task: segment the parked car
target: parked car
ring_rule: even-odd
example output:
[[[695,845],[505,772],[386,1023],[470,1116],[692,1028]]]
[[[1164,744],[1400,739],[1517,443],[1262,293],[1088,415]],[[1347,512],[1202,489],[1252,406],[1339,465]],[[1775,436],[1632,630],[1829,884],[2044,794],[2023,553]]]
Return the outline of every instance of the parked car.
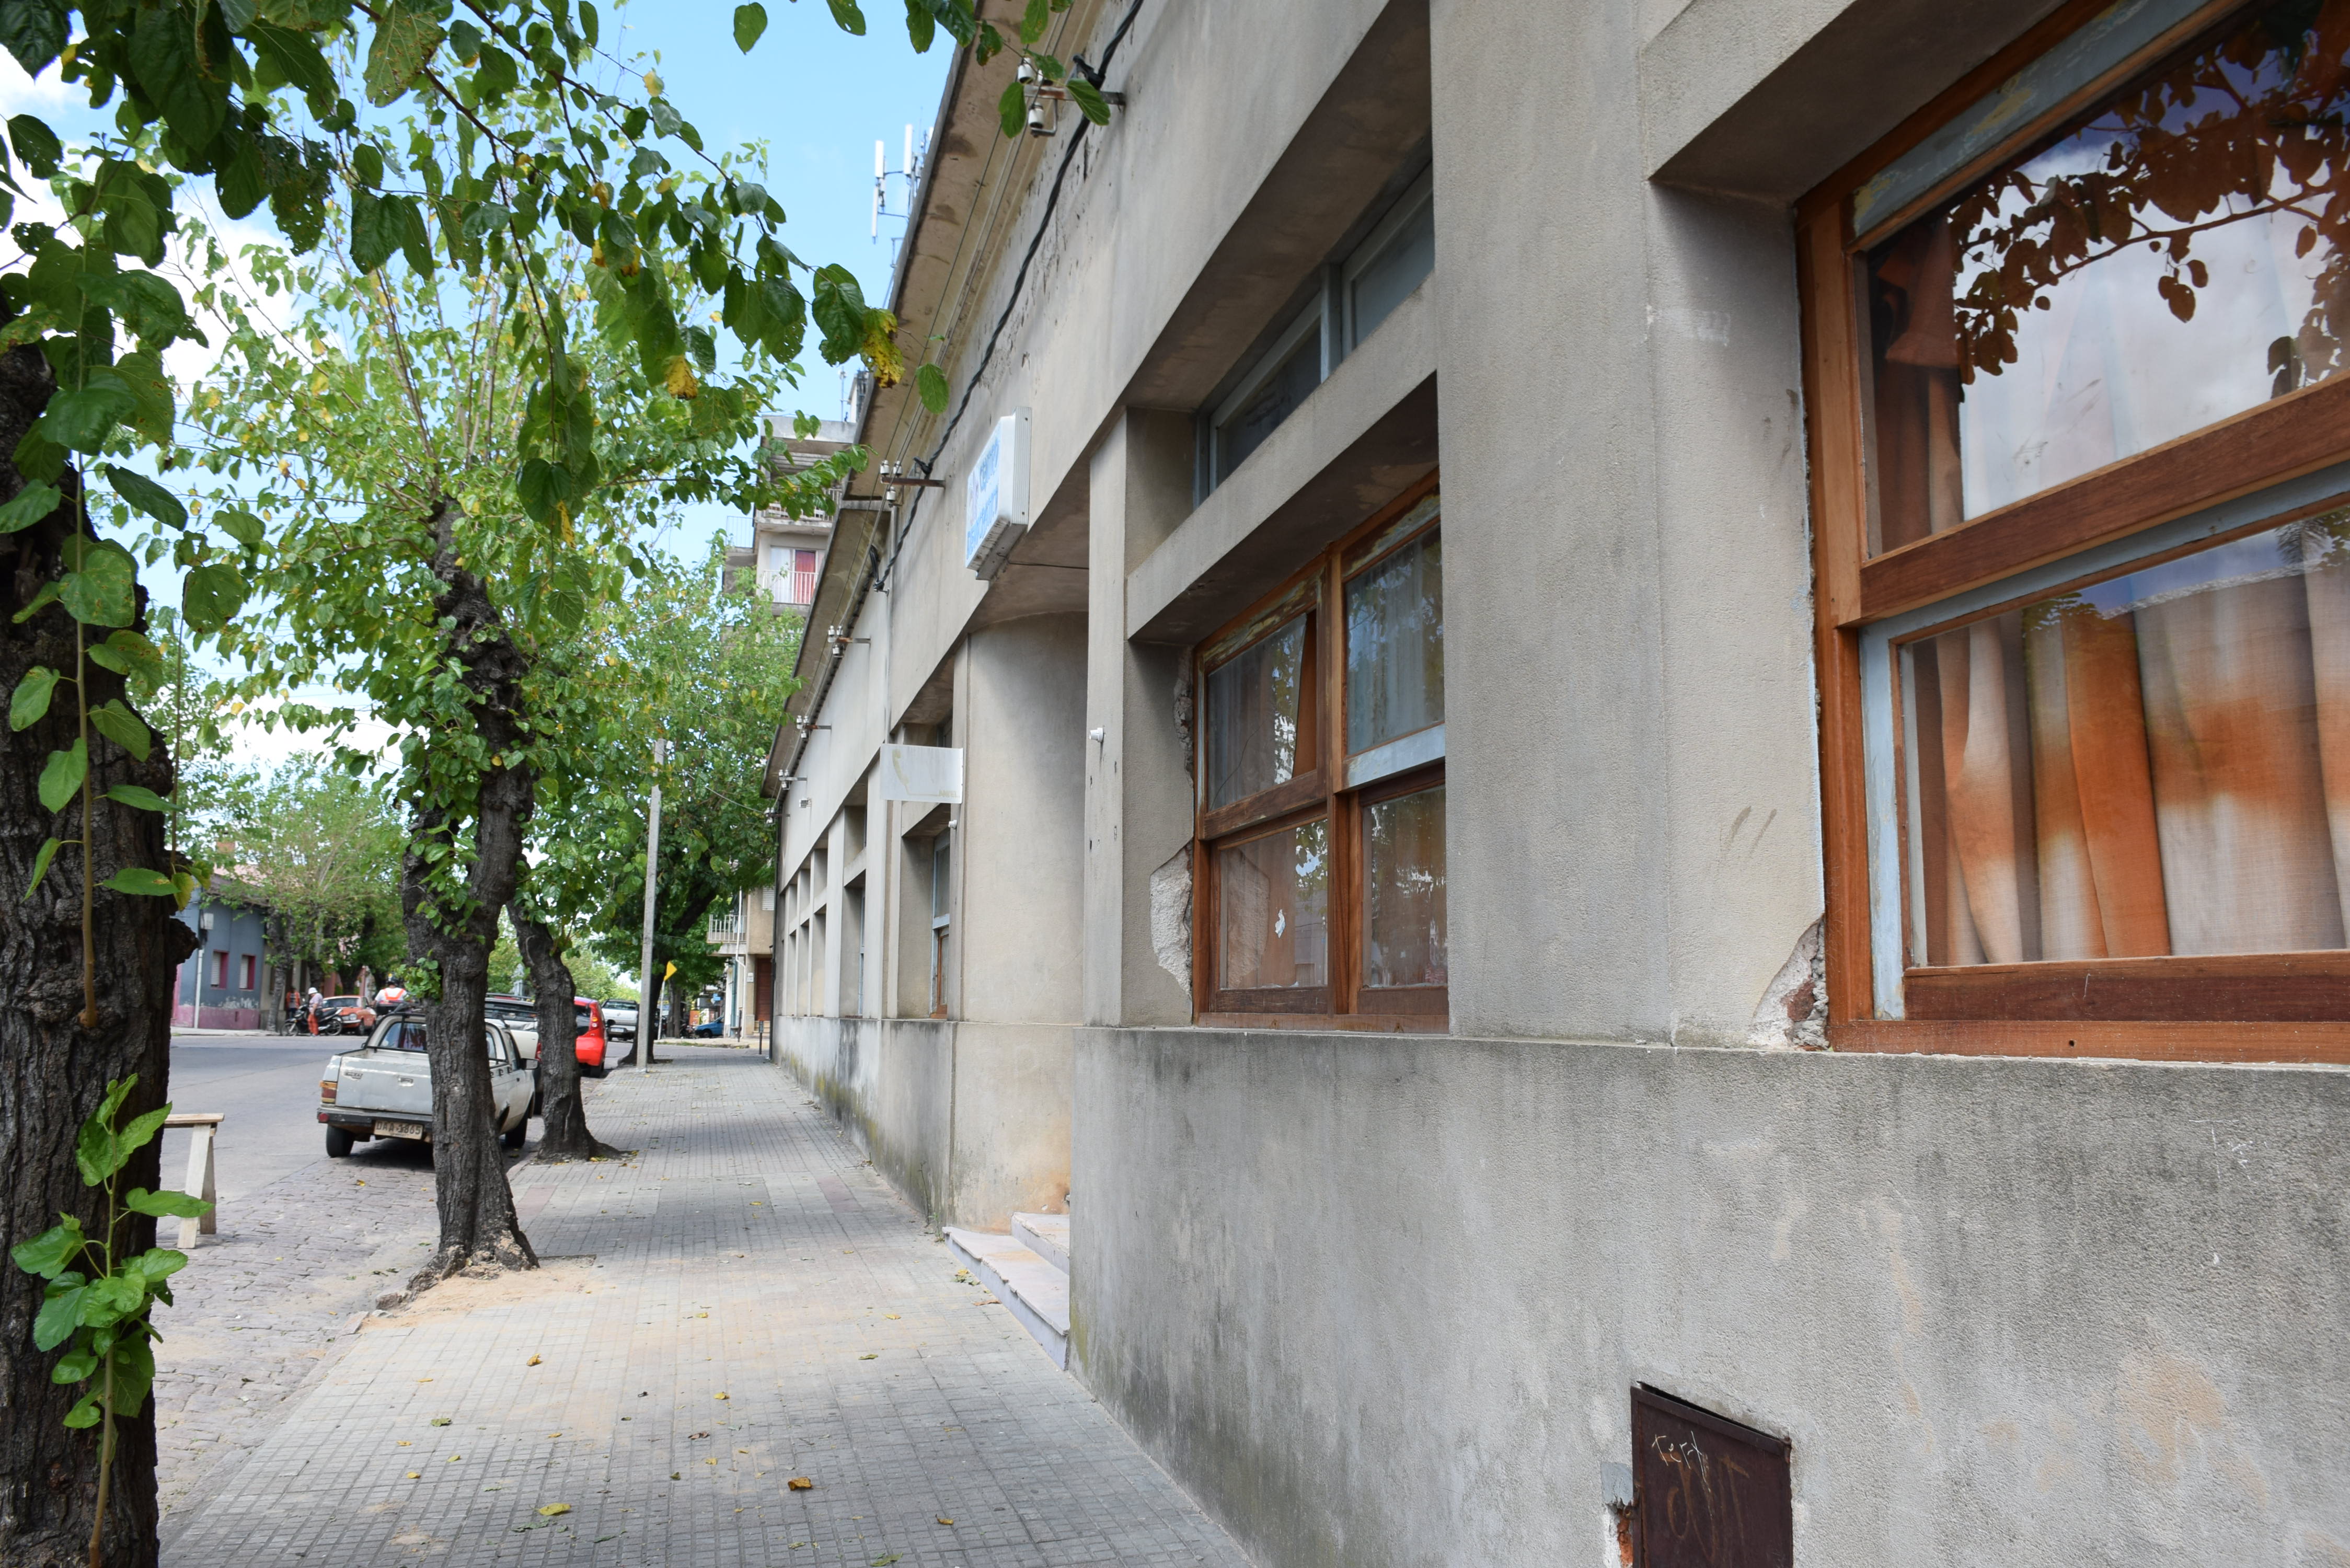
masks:
[[[601,1004],[608,1035],[614,1039],[627,1042],[632,1046],[636,1036],[639,1011],[636,1002],[622,999],[604,1001]]]
[[[604,1004],[598,1001],[582,997],[575,999],[577,1038],[577,1053],[583,1070],[592,1075],[600,1077],[608,1072],[611,1064],[621,1058],[622,1053],[612,1045]]]
[[[504,1024],[514,1036],[526,1059],[536,1062],[538,1050],[538,1022],[536,1002],[508,993],[494,993],[485,998],[485,1013],[487,1018]]]
[[[723,1026],[719,1020],[713,1019],[693,1026],[688,1031],[690,1037],[700,1038],[721,1038],[723,1034]]]
[[[319,1033],[330,1035],[367,1033],[378,1021],[378,1012],[357,994],[322,998],[317,1008],[317,1026]]]
[[[330,1057],[321,1078],[318,1120],[326,1126],[326,1150],[332,1158],[348,1156],[357,1142],[382,1137],[430,1143],[432,1136],[432,1086],[426,1042],[426,1022],[420,1014],[392,1013],[377,1022],[364,1047]],[[535,1075],[510,1033],[499,1023],[485,1024],[484,1047],[489,1056],[495,1123],[508,1148],[522,1148],[534,1096]]]

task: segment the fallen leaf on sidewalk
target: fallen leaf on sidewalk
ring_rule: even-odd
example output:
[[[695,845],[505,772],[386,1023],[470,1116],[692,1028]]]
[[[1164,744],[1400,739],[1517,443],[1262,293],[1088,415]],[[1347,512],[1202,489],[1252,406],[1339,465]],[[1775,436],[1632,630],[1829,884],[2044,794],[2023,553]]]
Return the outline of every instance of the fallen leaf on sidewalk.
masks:
[[[953,1519],[944,1516],[937,1516],[936,1522],[942,1526],[951,1526],[954,1522]]]
[[[411,1471],[406,1473],[405,1479],[413,1480],[421,1479],[421,1472]]]
[[[672,1471],[670,1478],[672,1481],[681,1480],[681,1472],[676,1471]]]
[[[700,1440],[708,1438],[712,1435],[710,1431],[705,1430],[689,1434],[689,1440]]]
[[[788,1489],[794,1490],[813,1490],[816,1484],[811,1479],[805,1477],[793,1477],[787,1482]]]
[[[571,1507],[567,1503],[557,1502],[541,1506],[537,1511],[541,1515],[550,1517],[560,1515],[571,1511]]]
[[[858,1359],[863,1360],[878,1359],[878,1353],[866,1353],[859,1355]]]
[[[446,1427],[452,1424],[452,1418],[446,1417],[435,1417],[431,1419],[430,1425],[436,1428]]]
[[[723,1392],[715,1394],[714,1398],[721,1401],[728,1400],[730,1397],[729,1394]]]
[[[890,1553],[871,1560],[871,1568],[887,1568],[887,1565],[897,1563],[902,1554],[897,1553]]]
[[[534,1353],[528,1359],[525,1365],[531,1366],[540,1366],[542,1358]]]
[[[462,1461],[463,1456],[460,1454],[453,1454],[448,1457],[446,1462],[452,1464]]]
[[[397,1445],[404,1447],[409,1446],[412,1446],[411,1440],[400,1440]]]
[[[900,1319],[900,1314],[894,1313],[886,1313],[883,1314],[887,1319],[897,1320]]]

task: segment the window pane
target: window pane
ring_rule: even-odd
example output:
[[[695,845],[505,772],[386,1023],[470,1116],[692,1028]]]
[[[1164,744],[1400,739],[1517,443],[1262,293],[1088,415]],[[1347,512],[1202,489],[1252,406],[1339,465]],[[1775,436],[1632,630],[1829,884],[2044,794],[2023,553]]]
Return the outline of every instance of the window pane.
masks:
[[[1446,985],[1447,981],[1446,864],[1444,833],[1444,788],[1440,786],[1370,805],[1364,809],[1364,986]]]
[[[1436,254],[1432,202],[1423,201],[1393,235],[1377,258],[1355,276],[1352,285],[1351,336],[1353,344],[1360,344],[1432,271]]]
[[[1216,477],[1220,480],[1232,472],[1319,384],[1322,351],[1318,336],[1310,332],[1253,398],[1219,428]]]
[[[2350,885],[2350,510],[2204,550],[1928,639],[1907,652],[1907,702],[1911,961],[1936,965],[2331,949],[2345,946],[2344,889]]]
[[[1441,721],[1443,714],[1442,614],[1440,539],[1433,533],[1391,556],[1348,584],[1346,590],[1347,652],[1347,722],[1348,751],[1355,753]]]
[[[1327,824],[1315,821],[1218,852],[1218,882],[1222,929],[1218,950],[1219,987],[1230,990],[1321,987],[1326,983]]]
[[[1911,225],[1868,257],[1873,368],[1877,549],[1891,549],[2336,373],[2350,306],[2350,202],[2338,193],[2349,148],[2350,10],[2287,5],[2255,12],[2238,27],[2145,77],[2080,129]]]
[[[1221,806],[1289,781],[1297,771],[1301,712],[1306,695],[1309,617],[1301,615],[1208,675],[1209,805]]]

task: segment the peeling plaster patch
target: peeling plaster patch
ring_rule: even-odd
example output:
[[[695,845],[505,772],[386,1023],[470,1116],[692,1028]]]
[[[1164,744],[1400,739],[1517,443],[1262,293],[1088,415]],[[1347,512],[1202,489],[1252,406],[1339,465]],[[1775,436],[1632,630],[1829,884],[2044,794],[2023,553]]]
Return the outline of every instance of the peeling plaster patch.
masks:
[[[1149,881],[1151,938],[1157,961],[1162,969],[1187,989],[1191,983],[1191,937],[1192,913],[1191,852],[1187,846],[1152,873]]]
[[[1800,936],[1788,961],[1768,986],[1755,1012],[1747,1039],[1750,1045],[1769,1049],[1825,1049],[1827,1010],[1822,919],[1815,919]]]

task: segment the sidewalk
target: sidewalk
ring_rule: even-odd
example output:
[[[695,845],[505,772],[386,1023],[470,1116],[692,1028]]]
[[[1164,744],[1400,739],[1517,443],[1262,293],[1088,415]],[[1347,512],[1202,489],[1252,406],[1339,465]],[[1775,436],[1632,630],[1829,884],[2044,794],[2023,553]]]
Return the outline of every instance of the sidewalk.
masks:
[[[1246,1561],[1011,1319],[973,1285],[785,1075],[756,1054],[663,1043],[677,1064],[590,1085],[590,1121],[606,1140],[643,1149],[638,1161],[517,1168],[516,1198],[546,1269],[494,1281],[455,1281],[326,1348],[328,1361],[248,1456],[205,1477],[165,1521],[167,1568],[351,1568],[419,1561],[583,1564],[934,1565],[1242,1564]]]

